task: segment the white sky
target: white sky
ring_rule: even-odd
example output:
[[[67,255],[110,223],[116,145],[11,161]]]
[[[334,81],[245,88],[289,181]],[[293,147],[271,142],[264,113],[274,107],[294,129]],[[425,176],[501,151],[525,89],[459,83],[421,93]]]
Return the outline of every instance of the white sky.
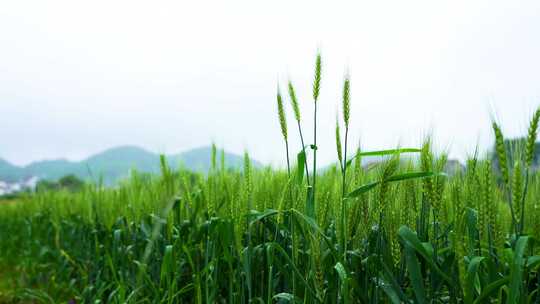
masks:
[[[306,137],[310,137],[312,103],[310,90],[316,49],[321,48],[323,56],[323,77],[320,104],[319,140],[321,161],[327,163],[335,159],[334,128],[344,72],[348,69],[352,77],[351,143],[356,144],[360,138],[364,149],[417,145],[427,133],[434,133],[440,147],[449,149],[454,158],[473,152],[476,142],[486,148],[491,142],[490,116],[494,113],[501,119],[506,135],[515,136],[525,132],[528,118],[540,101],[540,1],[257,1],[28,1],[0,1],[0,139],[0,156],[17,164],[26,164],[34,160],[66,157],[76,160],[116,145],[133,144],[158,152],[174,153],[214,142],[238,154],[247,148],[253,157],[264,162],[281,164],[284,157],[276,112],[275,91],[278,80],[284,86],[289,77],[295,82],[302,105]],[[291,115],[289,125],[293,150],[299,149]]]

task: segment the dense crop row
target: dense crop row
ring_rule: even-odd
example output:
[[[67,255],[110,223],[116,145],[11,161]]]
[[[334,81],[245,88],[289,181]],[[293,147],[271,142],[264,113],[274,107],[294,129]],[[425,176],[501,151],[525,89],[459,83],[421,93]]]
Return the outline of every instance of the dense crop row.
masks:
[[[0,266],[12,273],[14,290],[5,296],[14,300],[31,299],[51,303],[72,300],[88,303],[400,303],[540,303],[539,257],[540,217],[540,179],[532,169],[539,112],[533,117],[526,144],[515,151],[506,146],[499,126],[494,124],[498,156],[495,160],[473,157],[467,161],[467,168],[450,175],[443,174],[447,156],[433,154],[429,140],[419,149],[400,149],[374,152],[348,151],[347,140],[350,116],[349,81],[346,77],[343,92],[343,141],[339,124],[336,129],[336,145],[339,165],[317,173],[316,157],[305,157],[316,152],[316,128],[312,145],[305,145],[292,163],[289,159],[288,131],[283,97],[278,92],[278,112],[287,155],[287,170],[252,168],[247,153],[243,170],[227,169],[225,160],[214,150],[211,171],[204,175],[182,170],[171,170],[162,159],[162,175],[150,177],[133,172],[130,178],[115,189],[93,185],[78,193],[58,192],[39,193],[26,197],[19,203],[0,206]],[[290,83],[288,91],[298,131],[304,146],[299,105]],[[318,56],[312,97],[317,104],[321,78],[321,64]],[[385,161],[362,167],[362,157],[380,155]]]

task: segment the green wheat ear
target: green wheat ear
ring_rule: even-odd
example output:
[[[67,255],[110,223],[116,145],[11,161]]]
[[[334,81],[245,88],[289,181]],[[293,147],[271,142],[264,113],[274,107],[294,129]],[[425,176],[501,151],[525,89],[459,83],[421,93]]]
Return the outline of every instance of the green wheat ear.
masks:
[[[212,143],[211,154],[211,166],[213,171],[215,171],[217,167],[217,148],[215,144],[216,143]]]
[[[540,118],[540,109],[539,107],[534,114],[532,119],[528,130],[528,134],[526,152],[526,166],[529,167],[532,165],[533,160],[538,127]]]
[[[516,215],[516,220],[519,227],[521,217],[520,216],[522,207],[521,204],[523,192],[523,175],[520,161],[516,160],[514,165],[512,185],[512,203],[514,207],[514,211]]]
[[[500,127],[497,123],[493,122],[492,126],[495,135],[495,139],[496,153],[499,161],[499,165],[503,179],[504,183],[508,185],[509,179],[508,159],[504,142],[503,134]]]
[[[293,85],[291,81],[289,81],[288,84],[288,91],[291,101],[292,106],[294,113],[296,121],[298,121],[299,122],[301,118],[300,115],[300,111],[298,102]]]
[[[225,153],[224,149],[221,149],[220,154],[220,163],[221,171],[224,172],[225,170]]]
[[[317,55],[316,60],[315,71],[315,75],[313,83],[313,98],[316,103],[318,100],[320,89],[322,63],[320,51]]]
[[[421,152],[420,158],[421,164],[421,170],[427,172],[432,171],[433,167],[433,156],[431,150],[431,140],[432,139],[428,138],[423,145]],[[433,183],[433,179],[430,177],[423,179],[423,190],[430,200],[432,199]]]
[[[349,125],[350,115],[350,80],[348,75],[347,75],[344,82],[343,89],[343,102],[342,100],[343,106],[343,117],[346,127],[350,126]]]
[[[343,170],[343,162],[342,149],[341,140],[339,123],[337,117],[336,118],[336,126],[335,130],[336,146],[337,154],[340,165],[341,170]]]
[[[484,181],[484,192],[482,193],[486,208],[487,221],[489,226],[489,229],[494,230],[496,229],[496,222],[495,222],[497,215],[497,209],[495,203],[493,199],[492,170],[492,165],[491,160],[487,159],[485,164],[483,177]],[[496,234],[496,231],[493,231],[494,235]]]
[[[356,185],[359,185],[361,181],[362,173],[362,168],[361,166],[362,158],[360,154],[361,152],[361,146],[359,142],[356,152],[356,155],[354,165],[354,176]]]
[[[379,198],[378,215],[382,214],[385,210],[387,206],[387,199],[389,192],[389,184],[388,179],[397,171],[399,164],[399,156],[394,154],[384,165],[381,176],[380,181],[379,191],[379,195],[378,200]]]
[[[277,95],[277,99],[278,113],[280,126],[282,135],[285,141],[287,141],[288,136],[287,131],[287,124],[284,109],[282,98],[279,88],[278,87]]]
[[[251,165],[251,161],[249,155],[247,151],[245,151],[244,154],[244,179],[246,188],[248,195],[251,195],[252,187],[252,178]]]

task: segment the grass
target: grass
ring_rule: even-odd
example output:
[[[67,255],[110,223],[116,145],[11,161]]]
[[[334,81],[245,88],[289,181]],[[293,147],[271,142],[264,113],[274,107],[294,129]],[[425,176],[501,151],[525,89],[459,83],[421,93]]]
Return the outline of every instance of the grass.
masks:
[[[298,155],[290,161],[285,99],[277,89],[278,120],[283,137],[288,169],[253,168],[246,152],[242,171],[226,169],[225,161],[214,145],[211,170],[205,175],[183,170],[172,170],[162,158],[160,175],[148,177],[134,173],[116,188],[88,185],[80,192],[42,192],[21,197],[17,204],[0,204],[0,269],[12,269],[0,273],[0,286],[11,288],[9,301],[52,303],[74,301],[84,303],[493,303],[540,303],[540,249],[538,241],[540,237],[540,181],[538,171],[532,170],[539,112],[533,116],[524,148],[514,154],[522,157],[510,157],[501,128],[494,122],[498,168],[490,158],[470,157],[465,170],[450,176],[443,173],[447,157],[433,153],[430,139],[422,147],[375,151],[348,148],[348,132],[351,106],[350,79],[346,76],[343,89],[343,113],[336,129],[336,148],[339,162],[326,171],[316,171],[316,126],[312,145],[297,147]],[[289,82],[288,91],[298,133],[303,143],[300,109],[293,87]],[[313,86],[313,99],[318,103],[321,76],[321,59],[318,55]],[[361,159],[366,156],[381,156],[385,161],[363,168]],[[307,146],[313,153],[311,173],[309,167]],[[341,126],[346,131],[341,139]]]

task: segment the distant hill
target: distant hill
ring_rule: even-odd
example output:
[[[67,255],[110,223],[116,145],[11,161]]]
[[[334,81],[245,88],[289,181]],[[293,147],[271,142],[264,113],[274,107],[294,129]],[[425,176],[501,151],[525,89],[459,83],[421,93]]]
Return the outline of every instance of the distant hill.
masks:
[[[16,181],[33,176],[43,179],[56,180],[68,174],[73,174],[83,179],[97,178],[102,177],[106,184],[113,184],[119,180],[128,176],[130,169],[136,169],[142,172],[155,173],[159,172],[159,155],[136,146],[121,146],[104,151],[79,162],[74,162],[62,159],[35,162],[23,167],[16,166],[0,158],[0,180],[9,181]],[[176,169],[181,165],[185,168],[195,171],[207,172],[211,165],[211,147],[202,147],[181,153],[166,156],[170,166]],[[225,152],[225,159],[227,168],[240,168],[243,163],[243,157],[232,153]],[[254,166],[261,166],[259,162],[254,161]],[[220,157],[218,150],[218,162]]]
[[[24,177],[24,173],[22,169],[18,167],[13,165],[6,161],[2,159],[0,159],[0,180],[8,181],[10,182],[17,181]]]

